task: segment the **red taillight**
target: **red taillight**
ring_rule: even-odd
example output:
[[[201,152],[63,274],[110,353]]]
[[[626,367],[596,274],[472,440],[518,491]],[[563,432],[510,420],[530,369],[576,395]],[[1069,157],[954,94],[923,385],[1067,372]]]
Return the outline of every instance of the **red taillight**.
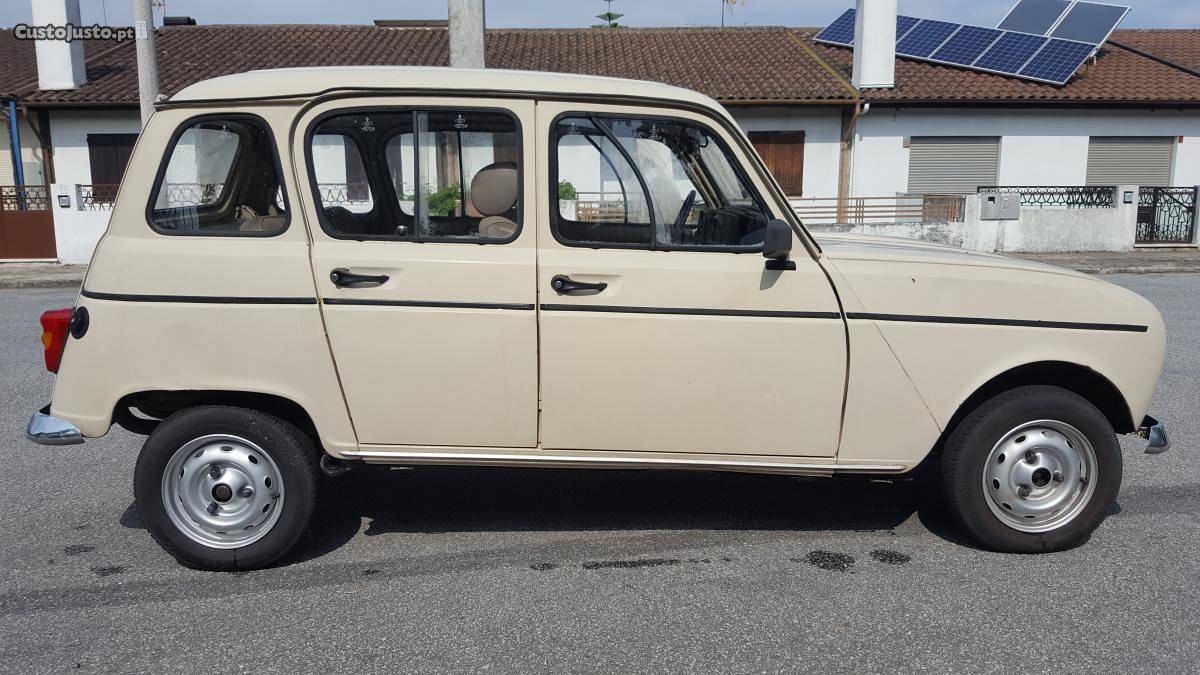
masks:
[[[74,312],[71,308],[47,311],[41,315],[40,322],[43,329],[42,341],[44,348],[44,357],[47,370],[57,374],[69,332],[71,319]]]

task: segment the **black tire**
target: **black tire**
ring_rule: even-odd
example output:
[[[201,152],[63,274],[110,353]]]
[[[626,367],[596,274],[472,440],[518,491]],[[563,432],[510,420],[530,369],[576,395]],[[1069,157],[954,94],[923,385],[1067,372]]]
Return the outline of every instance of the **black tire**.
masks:
[[[983,545],[997,551],[1015,553],[1035,553],[1065,550],[1083,543],[1105,518],[1120,489],[1122,477],[1122,458],[1118,441],[1110,422],[1094,405],[1073,392],[1054,386],[1035,385],[1016,388],[987,400],[960,421],[947,438],[942,456],[942,480],[947,506],[961,526]],[[1069,425],[1083,434],[1095,453],[1094,489],[1089,500],[1072,519],[1045,532],[1025,532],[1008,525],[992,511],[983,482],[985,467],[992,450],[1010,431],[1035,420],[1055,420]]]
[[[157,426],[149,436],[137,460],[134,482],[135,499],[143,522],[157,543],[180,562],[188,567],[218,571],[247,570],[265,567],[287,553],[307,531],[315,507],[319,476],[319,454],[310,438],[290,423],[274,416],[250,409],[224,406],[200,406],[177,411]],[[229,434],[253,442],[274,461],[285,490],[278,516],[268,533],[260,539],[240,548],[216,548],[194,540],[173,523],[163,503],[163,473],[177,450],[195,439],[212,434]]]

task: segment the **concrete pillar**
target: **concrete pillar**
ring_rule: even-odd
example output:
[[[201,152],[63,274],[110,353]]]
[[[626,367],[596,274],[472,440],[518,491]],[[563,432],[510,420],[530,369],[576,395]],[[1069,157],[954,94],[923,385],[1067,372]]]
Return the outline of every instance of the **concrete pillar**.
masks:
[[[485,67],[485,15],[484,0],[448,0],[449,18],[450,62],[451,67],[481,69]]]
[[[1200,245],[1200,184],[1194,187],[1194,200],[1195,200],[1193,212],[1193,230],[1192,243]]]
[[[853,55],[852,84],[856,89],[873,88],[894,88],[897,11],[897,0],[857,0],[856,11],[856,28]]]
[[[35,41],[35,55],[37,67],[39,88],[46,90],[67,90],[74,89],[86,82],[83,40],[50,40]],[[79,0],[32,0],[32,25],[37,26],[51,25],[60,27],[81,25]]]
[[[1139,185],[1118,185],[1114,200],[1114,204],[1118,212],[1120,221],[1123,225],[1122,230],[1123,234],[1121,242],[1114,242],[1116,245],[1113,250],[1122,250],[1133,251],[1136,240],[1139,193]],[[1131,195],[1130,203],[1126,203],[1125,195]]]
[[[154,105],[159,93],[159,84],[155,40],[152,0],[133,0],[133,15],[135,32],[141,123],[143,129],[154,111]]]

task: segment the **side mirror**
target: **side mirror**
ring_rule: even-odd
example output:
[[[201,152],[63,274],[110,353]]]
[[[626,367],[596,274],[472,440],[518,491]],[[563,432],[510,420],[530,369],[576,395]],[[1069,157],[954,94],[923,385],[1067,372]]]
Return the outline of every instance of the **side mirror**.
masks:
[[[770,270],[796,270],[795,262],[789,260],[793,236],[790,225],[785,220],[773,219],[766,225],[763,246],[763,256],[767,259],[766,268]]]

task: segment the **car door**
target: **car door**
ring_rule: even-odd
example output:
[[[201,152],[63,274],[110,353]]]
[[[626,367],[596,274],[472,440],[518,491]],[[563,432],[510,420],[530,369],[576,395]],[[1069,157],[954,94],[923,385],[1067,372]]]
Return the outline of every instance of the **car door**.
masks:
[[[784,215],[763,182],[748,167],[746,146],[717,121],[691,112],[567,103],[538,103],[539,155],[545,159],[541,180],[553,193],[541,202],[538,275],[543,448],[560,449],[828,457],[837,453],[847,363],[846,338],[838,302],[822,269],[797,240],[793,252],[795,270],[767,270],[760,250],[767,220]]]
[[[315,106],[297,125],[296,164],[307,174],[300,181],[308,193],[312,263],[330,345],[358,439],[362,445],[535,447],[537,443],[537,344],[535,304],[535,233],[530,180],[534,142],[527,132],[534,124],[532,102],[489,99],[383,97],[343,100]]]

